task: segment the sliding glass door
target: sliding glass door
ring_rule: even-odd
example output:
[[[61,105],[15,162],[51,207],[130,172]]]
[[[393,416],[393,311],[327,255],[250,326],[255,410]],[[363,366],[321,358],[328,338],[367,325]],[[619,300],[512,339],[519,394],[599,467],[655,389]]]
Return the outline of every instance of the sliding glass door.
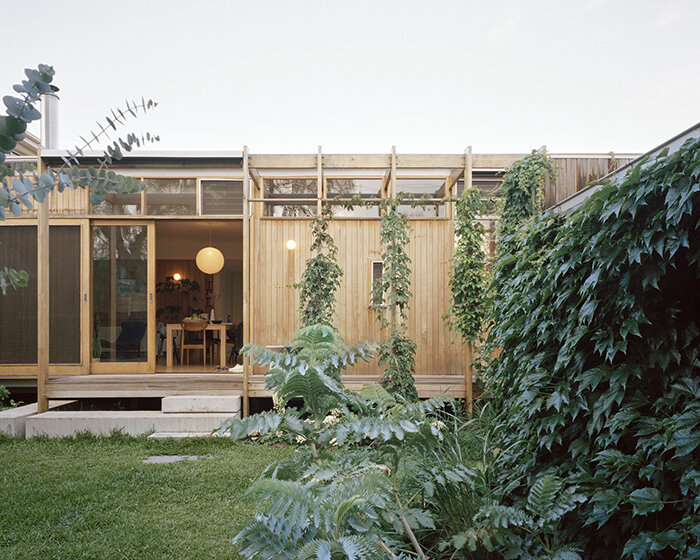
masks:
[[[125,221],[93,222],[91,229],[92,245],[92,278],[91,373],[150,373],[155,371],[155,327],[154,282],[155,263],[154,256],[154,227],[152,223]]]

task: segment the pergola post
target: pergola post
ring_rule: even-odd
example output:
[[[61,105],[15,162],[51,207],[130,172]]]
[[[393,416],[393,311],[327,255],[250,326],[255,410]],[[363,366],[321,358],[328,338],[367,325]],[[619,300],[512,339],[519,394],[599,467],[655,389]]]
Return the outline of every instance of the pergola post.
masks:
[[[465,396],[467,411],[470,416],[473,414],[473,370],[471,362],[473,361],[473,344],[467,343],[465,350]],[[472,152],[472,146],[468,146],[466,151],[464,175],[464,190],[472,188],[473,161]]]
[[[250,308],[250,246],[249,248],[250,236],[249,201],[250,191],[250,181],[248,147],[244,145],[243,156],[243,341],[244,345],[250,344],[250,330],[251,326],[250,321],[251,317]],[[244,355],[243,364],[243,395],[242,412],[243,417],[249,416],[249,391],[250,359],[248,355]]]
[[[49,194],[42,203],[37,204],[38,221],[37,226],[37,362],[38,366],[37,375],[37,413],[48,412],[48,399],[46,393],[46,387],[49,376],[49,329],[50,313],[49,290],[49,198]],[[38,174],[42,175],[44,168],[41,153],[41,147],[38,151]]]

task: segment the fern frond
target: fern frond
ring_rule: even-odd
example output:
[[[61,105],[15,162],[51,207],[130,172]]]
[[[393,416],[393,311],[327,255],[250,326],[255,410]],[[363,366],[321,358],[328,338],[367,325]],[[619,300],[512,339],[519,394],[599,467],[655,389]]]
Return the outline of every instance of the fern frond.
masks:
[[[571,545],[565,545],[556,549],[552,555],[550,560],[582,560],[581,549],[575,546]]]
[[[507,528],[512,527],[529,528],[534,527],[535,523],[533,518],[520,508],[505,506],[493,503],[487,503],[481,507],[475,516],[475,520],[485,520],[490,525],[496,528]]]
[[[392,408],[398,404],[395,398],[382,386],[378,384],[368,384],[363,386],[359,393],[364,398],[377,406],[377,408],[384,410]]]
[[[301,533],[310,525],[309,514],[318,510],[318,497],[314,491],[314,487],[297,482],[271,479],[259,479],[248,489],[248,494],[255,497],[259,502],[265,502],[264,515],[273,521],[273,528],[281,535],[286,537],[291,536],[300,537]],[[332,526],[333,520],[333,512],[325,512],[325,525]]]
[[[284,416],[276,411],[265,411],[242,419],[236,418],[232,418],[223,423],[219,428],[218,433],[222,435],[228,433],[232,439],[242,439],[258,432],[261,435],[277,429],[283,421]],[[291,414],[289,411],[285,414]]]
[[[347,535],[339,538],[338,541],[345,555],[348,560],[375,560],[385,556],[379,545],[377,537],[373,535]]]
[[[538,479],[532,487],[528,495],[526,508],[531,513],[544,518],[553,508],[555,496],[561,489],[563,484],[560,478],[553,475],[545,475]]]

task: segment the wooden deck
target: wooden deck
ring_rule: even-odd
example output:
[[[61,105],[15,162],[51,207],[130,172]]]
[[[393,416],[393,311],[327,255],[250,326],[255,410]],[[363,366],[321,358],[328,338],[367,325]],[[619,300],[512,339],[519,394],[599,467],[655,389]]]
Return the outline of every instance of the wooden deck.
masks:
[[[46,384],[47,397],[51,399],[82,398],[146,398],[179,395],[230,395],[243,393],[243,373],[157,373],[155,374],[113,374],[91,375],[70,375],[52,378]],[[464,376],[436,375],[434,376],[415,376],[419,397],[426,398],[445,393],[458,398],[464,398],[465,394]],[[347,388],[356,391],[366,384],[379,382],[379,375],[358,375],[354,376],[343,376],[343,381]],[[250,397],[269,397],[270,393],[264,389],[264,375],[252,375],[250,379],[249,392]]]

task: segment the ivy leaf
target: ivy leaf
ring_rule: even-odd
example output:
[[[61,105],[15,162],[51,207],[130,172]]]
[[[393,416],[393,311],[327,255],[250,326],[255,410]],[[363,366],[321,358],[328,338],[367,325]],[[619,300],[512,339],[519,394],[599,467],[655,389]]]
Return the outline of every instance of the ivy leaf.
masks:
[[[655,488],[645,487],[634,491],[630,494],[629,499],[633,506],[634,515],[643,515],[663,509],[663,504],[659,490]]]

